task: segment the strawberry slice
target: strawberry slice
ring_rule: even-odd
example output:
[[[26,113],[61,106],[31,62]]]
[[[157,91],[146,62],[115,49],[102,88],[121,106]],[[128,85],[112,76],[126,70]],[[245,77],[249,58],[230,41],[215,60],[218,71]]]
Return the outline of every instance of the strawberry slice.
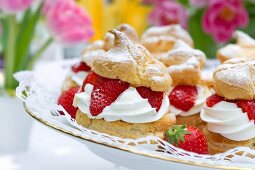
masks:
[[[181,85],[180,86],[176,86],[171,92],[169,96],[169,98],[170,104],[181,110],[186,111],[188,111],[194,106],[196,98],[197,98],[197,88],[195,86]]]
[[[224,100],[224,98],[220,96],[216,95],[218,94],[214,94],[210,96],[206,99],[206,105],[209,107],[211,107],[220,102]]]
[[[82,92],[83,92],[86,85],[87,84],[89,84],[94,85],[96,81],[100,76],[98,75],[94,72],[90,72],[86,77],[83,82],[82,89],[81,87]]]
[[[97,116],[98,115],[102,112],[105,107],[110,105],[117,99],[120,94],[126,90],[129,86],[129,84],[120,80],[104,78],[105,77],[98,77],[95,82],[94,85],[93,90],[91,94],[90,108],[90,112],[93,116]]]
[[[251,100],[240,100],[236,103],[238,107],[242,109],[242,111],[247,113],[248,114],[248,118],[251,120],[255,120],[255,101]]]
[[[77,111],[77,107],[76,109],[72,104],[73,104],[73,100],[75,95],[79,90],[80,89],[77,85],[77,87],[73,87],[67,90],[62,93],[58,100],[58,104],[62,106],[70,115],[72,118],[76,118],[75,117]]]
[[[78,63],[73,66],[72,67],[72,71],[75,73],[77,73],[81,71],[90,71],[91,69],[86,63],[81,61],[81,62]]]
[[[157,113],[158,112],[162,104],[163,96],[163,92],[157,92],[153,91],[149,88],[145,87],[137,87],[136,89],[142,98],[147,99],[148,99],[148,101],[152,108],[156,108]]]

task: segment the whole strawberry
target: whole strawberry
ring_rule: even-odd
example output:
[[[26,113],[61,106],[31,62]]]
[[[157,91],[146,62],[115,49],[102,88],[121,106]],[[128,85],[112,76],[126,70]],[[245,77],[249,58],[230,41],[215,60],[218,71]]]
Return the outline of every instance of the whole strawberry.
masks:
[[[208,154],[208,147],[207,140],[205,136],[198,128],[194,127],[186,127],[186,125],[175,125],[164,132],[164,140],[165,140],[170,143],[177,147],[181,148],[187,151],[194,152],[200,154]]]
[[[73,100],[76,92],[77,93],[78,92],[80,88],[77,86],[78,87],[73,87],[63,92],[60,96],[58,100],[58,104],[62,106],[70,115],[72,118],[76,118],[75,117],[77,111],[77,107],[76,109],[72,104],[73,104]]]

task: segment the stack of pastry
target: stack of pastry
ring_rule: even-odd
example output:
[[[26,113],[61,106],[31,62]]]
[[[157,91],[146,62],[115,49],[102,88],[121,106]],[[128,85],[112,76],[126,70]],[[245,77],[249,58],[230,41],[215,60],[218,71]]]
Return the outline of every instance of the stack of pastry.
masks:
[[[73,104],[79,108],[76,114],[76,121],[83,126],[87,128],[112,135],[124,138],[138,138],[150,135],[162,137],[165,130],[166,130],[176,122],[174,115],[169,114],[169,101],[166,93],[171,86],[172,80],[165,66],[160,62],[154,59],[151,55],[144,47],[133,42],[122,32],[115,30],[110,31],[114,38],[114,43],[113,47],[97,56],[93,62],[92,68],[94,72],[92,78],[89,76],[85,79],[84,84],[80,92],[75,95]]]
[[[95,58],[105,52],[112,48],[114,43],[114,36],[107,32],[103,40],[98,40],[88,45],[82,53],[80,62],[72,66],[71,70],[68,75],[66,79],[62,88],[62,90],[66,90],[72,87],[79,86],[81,86],[85,77],[91,72],[92,65]],[[116,29],[124,33],[128,38],[134,42],[138,42],[138,37],[137,33],[134,29],[134,28],[127,24],[120,24]]]
[[[201,70],[205,65],[206,58],[204,53],[202,51],[192,48],[184,42],[180,40],[177,40],[174,46],[171,50],[164,54],[158,59],[168,67],[168,71],[173,80],[172,87],[169,93],[170,108],[170,112],[176,115],[177,124],[186,124],[190,126],[195,126],[201,129],[205,123],[201,120],[199,115],[202,108],[205,103],[205,99],[211,94],[210,88],[205,84],[201,82]]]
[[[255,76],[255,61],[247,61],[244,59],[233,59],[227,61],[216,69],[213,76],[214,80],[214,86],[216,93],[211,96],[207,98],[206,105],[201,112],[201,119],[206,122],[207,122],[207,126],[203,129],[208,139],[209,153],[212,154],[223,152],[236,147],[243,146],[249,147],[255,149],[255,126],[254,122],[255,118]]]
[[[217,58],[222,62],[234,58],[240,58],[255,59],[255,40],[248,35],[243,32],[239,31],[236,31],[234,34],[234,39],[235,37],[237,41],[236,44],[229,44],[222,48],[217,51]]]

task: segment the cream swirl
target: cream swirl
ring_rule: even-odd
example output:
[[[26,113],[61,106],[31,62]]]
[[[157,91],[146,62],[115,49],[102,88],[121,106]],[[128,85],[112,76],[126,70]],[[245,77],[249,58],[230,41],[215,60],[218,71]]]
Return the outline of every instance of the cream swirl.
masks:
[[[84,71],[80,71],[76,73],[72,71],[69,73],[69,75],[71,79],[72,80],[80,86],[82,86],[83,82],[85,78],[88,74],[89,72]]]
[[[181,110],[170,104],[169,110],[171,110],[169,111],[175,115],[186,116],[190,116],[195,114],[200,113],[201,110],[205,103],[206,98],[211,95],[211,91],[205,86],[198,85],[196,86],[197,88],[197,92],[198,94],[194,105],[190,110],[186,111]]]
[[[81,93],[76,94],[75,96],[73,105],[77,107],[85,114],[92,119],[99,119],[103,118],[106,121],[113,121],[120,120],[131,123],[146,123],[153,122],[158,120],[165,115],[168,111],[169,106],[169,102],[168,97],[164,95],[161,107],[158,113],[155,108],[152,108],[147,99],[143,99],[139,94],[135,88],[130,87],[123,92],[111,105],[104,108],[101,114],[96,116],[92,116],[89,108],[92,90],[94,85],[88,84],[85,87],[85,91]]]
[[[225,101],[221,101],[213,106],[214,107],[203,107],[203,108],[200,115],[202,120],[206,122],[207,122],[207,126],[209,131],[220,134],[225,137],[231,140],[238,141],[242,141],[254,138],[255,136],[255,128],[254,121],[249,120],[248,116],[246,112],[244,113],[241,108],[240,108],[234,103]]]

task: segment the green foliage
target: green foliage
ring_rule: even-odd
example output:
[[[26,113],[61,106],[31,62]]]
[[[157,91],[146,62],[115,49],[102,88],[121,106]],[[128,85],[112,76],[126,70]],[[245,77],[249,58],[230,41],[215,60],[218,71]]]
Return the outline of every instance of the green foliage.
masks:
[[[195,48],[197,48],[205,52],[208,58],[214,58],[216,53],[217,47],[211,36],[205,33],[202,28],[202,18],[204,11],[203,9],[197,9],[189,19],[189,31],[193,39],[195,44]]]

